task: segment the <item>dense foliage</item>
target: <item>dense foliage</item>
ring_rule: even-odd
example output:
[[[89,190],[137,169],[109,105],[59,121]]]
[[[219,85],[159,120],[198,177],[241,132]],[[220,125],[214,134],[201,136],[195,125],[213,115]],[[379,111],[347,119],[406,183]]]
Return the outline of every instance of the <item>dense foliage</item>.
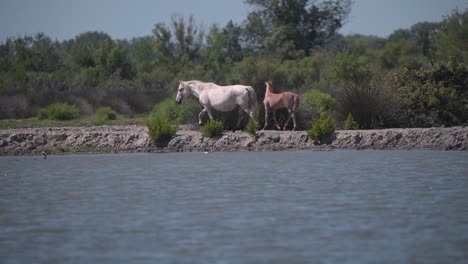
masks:
[[[109,107],[101,107],[97,109],[94,115],[93,122],[96,125],[101,125],[105,123],[110,120],[114,120],[117,119],[117,113]]]
[[[250,118],[246,126],[246,127],[245,131],[249,133],[251,135],[255,137],[256,136],[256,132],[258,127],[258,123],[252,118]]]
[[[356,122],[351,113],[349,113],[347,117],[343,122],[343,128],[349,130],[354,130],[359,129],[359,124]]]
[[[387,38],[358,35],[343,36],[337,33],[351,11],[351,0],[314,1],[310,0],[245,0],[252,10],[241,24],[230,22],[223,26],[214,25],[206,29],[197,24],[194,17],[185,18],[174,16],[170,24],[157,23],[149,36],[125,40],[117,40],[102,32],[85,32],[69,40],[58,42],[43,34],[8,39],[0,43],[0,118],[24,118],[36,115],[38,110],[57,102],[76,105],[82,114],[91,115],[100,107],[110,107],[119,114],[147,113],[152,110],[172,122],[197,123],[201,108],[197,101],[186,100],[182,105],[175,105],[174,97],[179,80],[197,79],[222,85],[240,83],[254,87],[260,106],[265,92],[265,79],[273,80],[275,92],[289,90],[300,94],[302,99],[298,115],[299,126],[304,130],[322,115],[330,116],[341,124],[350,113],[361,128],[450,126],[468,123],[467,108],[468,11],[455,10],[441,22],[420,22],[407,29],[398,29]],[[238,110],[225,114],[215,113],[217,120],[223,120],[224,128],[235,129]],[[278,111],[279,122],[286,120],[288,111]],[[264,115],[260,112],[260,125]]]
[[[223,129],[223,125],[221,121],[213,120],[211,120],[203,126],[201,131],[203,136],[206,137],[218,137],[222,135]]]
[[[336,129],[334,119],[333,121],[330,117],[324,116],[322,116],[316,121],[308,131],[309,138],[317,141],[321,144],[327,144],[331,142],[333,138]]]
[[[53,103],[46,107],[39,110],[36,116],[40,119],[64,120],[70,120],[75,119],[79,117],[80,113],[79,109],[76,106],[65,103]]]
[[[170,140],[175,134],[177,130],[177,126],[172,122],[166,118],[155,115],[150,115],[150,116],[147,122],[148,132],[151,139],[157,144],[162,144]]]

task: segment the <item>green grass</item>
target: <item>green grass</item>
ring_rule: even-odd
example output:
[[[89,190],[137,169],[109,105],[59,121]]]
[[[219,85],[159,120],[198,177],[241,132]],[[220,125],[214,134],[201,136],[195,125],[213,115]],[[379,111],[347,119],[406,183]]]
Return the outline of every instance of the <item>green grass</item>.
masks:
[[[81,117],[77,119],[61,121],[59,120],[51,120],[47,119],[41,120],[36,117],[21,119],[0,119],[0,129],[30,128],[33,127],[53,127],[76,126],[91,126],[95,125],[95,120],[93,115]],[[114,120],[106,120],[102,122],[102,125],[145,125],[146,123],[147,115],[137,115],[132,117],[121,115],[117,115],[117,118]]]

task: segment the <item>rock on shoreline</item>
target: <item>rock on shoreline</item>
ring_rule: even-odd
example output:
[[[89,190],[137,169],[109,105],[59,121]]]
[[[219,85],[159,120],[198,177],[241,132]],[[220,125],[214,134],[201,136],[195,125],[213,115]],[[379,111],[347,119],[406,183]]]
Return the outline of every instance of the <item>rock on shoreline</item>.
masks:
[[[168,152],[191,151],[264,151],[295,150],[320,150],[343,149],[366,150],[366,149],[383,150],[468,150],[468,127],[432,128],[392,129],[370,130],[337,130],[335,139],[328,145],[318,145],[309,139],[306,131],[258,131],[255,138],[245,132],[239,131],[233,132],[225,131],[223,136],[214,139],[203,137],[197,127],[184,125],[180,127],[175,137],[162,147],[154,144],[149,137],[145,126],[128,125],[124,126],[65,127],[37,128],[29,128],[0,130],[0,155],[38,155],[44,151],[51,154],[64,153],[108,153],[131,152]]]

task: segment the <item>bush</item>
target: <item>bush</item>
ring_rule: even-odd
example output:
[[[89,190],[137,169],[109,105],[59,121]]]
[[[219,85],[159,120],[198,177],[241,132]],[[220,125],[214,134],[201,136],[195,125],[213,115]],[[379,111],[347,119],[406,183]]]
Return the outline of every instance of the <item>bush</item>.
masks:
[[[250,135],[255,136],[256,134],[257,129],[258,127],[258,123],[252,118],[250,118],[246,126],[246,133],[247,131]]]
[[[301,102],[300,110],[303,117],[305,121],[304,122],[305,127],[308,127],[312,124],[307,120],[314,120],[318,119],[321,115],[333,115],[335,111],[336,107],[336,101],[331,95],[321,92],[317,90],[310,90],[302,95]]]
[[[202,135],[206,137],[217,137],[222,135],[223,129],[223,125],[221,121],[211,120],[202,128]]]
[[[189,123],[194,124],[198,123],[198,115],[201,110],[200,104],[196,101],[191,99],[184,100],[183,104],[177,105],[174,99],[169,98],[158,104],[153,107],[152,114],[158,116],[163,117],[178,123],[183,124]]]
[[[70,120],[75,119],[79,117],[80,113],[79,109],[75,105],[71,105],[66,103],[54,103],[44,108],[40,109],[38,112],[37,117],[42,120],[43,119],[66,120]]]
[[[309,136],[312,140],[316,140],[320,142],[320,144],[326,143],[325,144],[331,143],[331,141],[335,131],[335,126],[334,122],[331,118],[323,116],[313,124],[311,128],[308,132]]]
[[[147,124],[148,130],[149,135],[153,141],[157,144],[161,144],[170,140],[175,134],[177,130],[177,126],[170,122],[167,118],[155,115],[151,115],[148,120]]]
[[[94,116],[94,121],[93,119],[94,124],[104,124],[106,121],[113,120],[117,119],[117,113],[109,107],[101,107],[97,109]]]
[[[354,130],[359,129],[359,124],[356,122],[351,113],[349,113],[346,119],[343,123],[344,130],[345,129],[350,130]]]
[[[451,62],[446,65],[438,65],[431,67],[414,70],[401,70],[393,75],[393,81],[394,89],[398,91],[402,99],[403,109],[404,110],[401,116],[403,126],[412,127],[458,126],[468,122],[468,67],[463,63],[459,64],[455,62]]]

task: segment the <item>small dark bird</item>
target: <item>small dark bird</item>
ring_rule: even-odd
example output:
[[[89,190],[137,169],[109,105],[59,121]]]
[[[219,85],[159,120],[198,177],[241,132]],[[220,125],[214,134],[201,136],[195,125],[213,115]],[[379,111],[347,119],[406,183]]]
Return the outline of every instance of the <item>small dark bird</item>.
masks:
[[[43,151],[41,154],[43,155],[44,159],[47,159],[47,152]]]

